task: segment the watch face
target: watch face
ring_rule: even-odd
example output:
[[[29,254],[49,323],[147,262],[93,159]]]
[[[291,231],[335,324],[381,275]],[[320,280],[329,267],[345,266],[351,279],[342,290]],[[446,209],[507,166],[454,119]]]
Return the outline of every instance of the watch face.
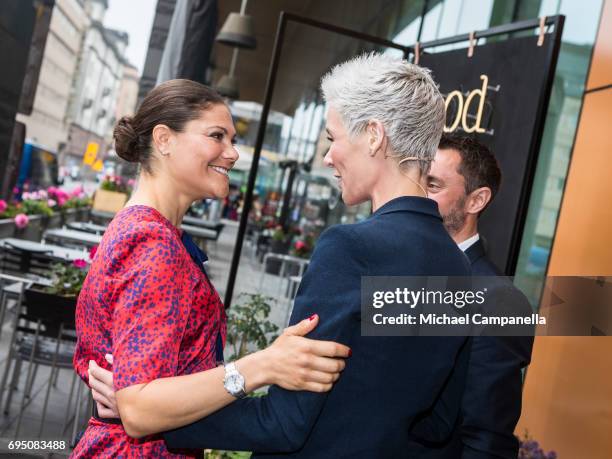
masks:
[[[229,391],[233,393],[236,393],[244,390],[244,379],[242,375],[238,374],[232,374],[228,376],[226,382],[226,386]]]

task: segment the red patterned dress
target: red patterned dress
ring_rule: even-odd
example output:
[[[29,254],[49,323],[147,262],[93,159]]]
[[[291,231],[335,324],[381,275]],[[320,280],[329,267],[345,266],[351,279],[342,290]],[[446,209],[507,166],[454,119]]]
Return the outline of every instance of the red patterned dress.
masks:
[[[155,209],[141,205],[128,207],[120,211],[109,225],[94,258],[78,300],[76,319],[78,341],[74,361],[75,368],[81,378],[87,383],[88,360],[95,360],[101,367],[111,369],[103,356],[112,352],[114,360],[112,368],[115,390],[161,378],[188,374],[214,368],[217,362],[218,342],[225,342],[226,316],[219,296],[201,269],[196,265],[183,244],[180,231]],[[176,458],[201,456],[201,452],[170,453],[161,438],[157,435],[138,440],[128,437],[121,424],[105,423],[92,417],[83,436],[73,451],[72,457],[119,458]]]

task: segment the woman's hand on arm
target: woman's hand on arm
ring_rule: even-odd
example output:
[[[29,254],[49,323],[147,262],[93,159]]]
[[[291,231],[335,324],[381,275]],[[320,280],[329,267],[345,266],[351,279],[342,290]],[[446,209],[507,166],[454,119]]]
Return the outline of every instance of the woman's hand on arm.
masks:
[[[344,359],[350,357],[351,351],[349,347],[335,342],[309,339],[303,337],[315,328],[319,321],[318,315],[314,314],[309,318],[285,329],[282,335],[277,338],[271,346],[260,352],[264,357],[262,363],[267,369],[268,379],[266,384],[274,384],[288,390],[305,390],[313,392],[325,392],[331,390],[333,384],[339,377],[341,372],[345,367]]]
[[[236,399],[228,394],[223,385],[224,371],[223,366],[210,370],[190,375],[157,379],[148,383],[130,386],[116,392],[116,409],[120,414],[126,432],[132,437],[141,437],[187,425],[212,413],[232,402]],[[269,348],[236,360],[236,366],[245,378],[246,390],[250,392],[269,384],[276,384],[286,389],[322,392],[329,391],[346,364],[343,359],[351,355],[347,346],[328,341],[312,340],[302,337],[315,328],[320,318],[315,315],[285,330]],[[110,411],[98,409],[101,417],[113,412],[112,387],[112,374],[92,363],[90,367],[90,385],[97,394],[96,402],[106,406]]]

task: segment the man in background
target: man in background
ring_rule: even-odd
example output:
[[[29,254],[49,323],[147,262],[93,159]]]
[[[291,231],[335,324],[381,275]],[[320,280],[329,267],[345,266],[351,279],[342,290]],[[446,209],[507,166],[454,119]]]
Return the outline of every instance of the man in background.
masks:
[[[494,458],[516,458],[518,454],[518,441],[513,433],[521,413],[522,371],[530,362],[533,340],[532,336],[480,336],[474,338],[471,351],[466,386],[461,405],[461,418],[456,440],[463,444],[463,459]],[[492,201],[499,189],[501,181],[501,172],[495,157],[486,146],[469,137],[445,134],[442,138],[428,177],[428,193],[430,198],[436,200],[446,228],[453,239],[469,258],[474,276],[501,276],[500,270],[487,258],[485,246],[478,232],[478,219]],[[530,309],[526,298],[506,278],[498,278],[491,282],[505,292],[504,297],[511,300],[513,310]]]

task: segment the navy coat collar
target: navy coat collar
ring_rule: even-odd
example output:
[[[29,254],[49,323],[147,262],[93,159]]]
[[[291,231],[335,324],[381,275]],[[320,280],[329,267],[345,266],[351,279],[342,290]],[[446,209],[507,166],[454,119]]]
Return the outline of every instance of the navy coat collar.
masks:
[[[437,202],[431,199],[415,196],[403,196],[391,200],[375,211],[372,215],[373,217],[395,212],[415,212],[420,213],[437,218],[442,220],[438,210]]]

